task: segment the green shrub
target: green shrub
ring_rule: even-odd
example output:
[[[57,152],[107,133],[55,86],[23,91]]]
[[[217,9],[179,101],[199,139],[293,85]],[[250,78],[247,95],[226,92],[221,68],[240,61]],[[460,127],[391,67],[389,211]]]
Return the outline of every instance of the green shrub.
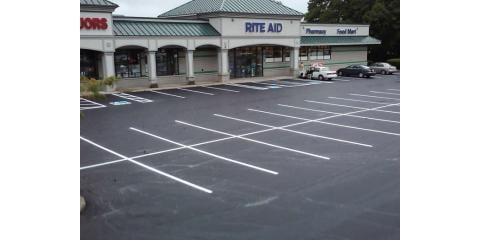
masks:
[[[400,69],[400,58],[394,58],[396,59],[391,59],[387,60],[388,63],[394,66],[398,69]]]
[[[82,95],[88,98],[101,99],[105,98],[106,97],[102,94],[100,92],[104,86],[104,85],[103,81],[100,81],[93,78],[89,78],[91,79],[81,77],[80,87],[81,95]]]
[[[117,83],[119,79],[115,76],[111,76],[109,77],[108,77],[102,80],[104,85],[106,86],[110,86],[113,87],[115,83]]]

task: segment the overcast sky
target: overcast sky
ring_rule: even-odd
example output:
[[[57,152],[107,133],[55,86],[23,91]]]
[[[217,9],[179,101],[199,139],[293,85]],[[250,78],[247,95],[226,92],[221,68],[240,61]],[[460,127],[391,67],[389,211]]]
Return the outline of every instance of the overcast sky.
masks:
[[[118,14],[130,16],[149,17],[156,17],[160,14],[167,11],[172,9],[191,0],[110,0],[120,6],[120,7],[115,10],[114,14]],[[300,12],[305,13],[307,10],[307,4],[308,0],[280,0],[283,4]]]

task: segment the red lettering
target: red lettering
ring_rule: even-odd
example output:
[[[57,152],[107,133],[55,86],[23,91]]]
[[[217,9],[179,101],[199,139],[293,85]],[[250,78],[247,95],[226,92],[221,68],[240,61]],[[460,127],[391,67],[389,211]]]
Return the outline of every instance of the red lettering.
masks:
[[[106,30],[108,27],[108,20],[105,18],[92,18],[86,17],[88,18],[80,18],[80,29],[93,30]]]

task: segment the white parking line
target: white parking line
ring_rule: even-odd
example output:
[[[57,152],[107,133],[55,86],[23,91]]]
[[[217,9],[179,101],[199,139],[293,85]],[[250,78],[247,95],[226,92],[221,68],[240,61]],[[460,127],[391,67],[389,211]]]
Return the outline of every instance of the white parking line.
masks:
[[[105,105],[98,103],[82,98],[80,98],[80,110],[83,110],[94,109],[107,107]]]
[[[192,124],[181,121],[175,120],[175,122],[189,126],[201,129],[208,131],[226,135],[229,136],[234,137],[248,141],[257,143],[269,146],[276,148],[285,150],[310,156],[327,160],[331,160],[329,159],[331,158],[323,156],[306,152],[289,148],[264,142],[244,137],[240,135],[235,135],[228,133],[212,129],[207,128]]]
[[[183,88],[176,88],[179,90],[191,92],[202,94],[207,95],[216,95],[214,94],[205,92],[194,90]]]
[[[379,91],[369,91],[369,92],[381,94],[395,95],[400,96],[400,94],[396,93],[383,92]]]
[[[376,96],[368,95],[356,94],[350,93],[349,95],[357,96],[368,97],[375,98],[384,99],[399,100],[401,99],[395,98],[384,97]]]
[[[307,108],[294,106],[281,104],[278,104],[279,106],[291,108],[303,110],[317,112],[322,112],[332,114],[341,114],[341,113],[325,111],[321,110]],[[397,123],[401,123],[398,121],[389,120],[385,119],[373,118],[356,115],[346,115],[346,117],[350,117],[366,119],[370,120],[386,122]]]
[[[201,191],[212,194],[211,193],[214,191],[208,189],[192,183],[174,176],[164,172],[156,169],[144,164],[127,157],[114,151],[95,143],[94,142],[80,136],[80,139],[95,146],[112,154],[127,160],[128,161],[142,167],[159,174],[189,186]]]
[[[227,116],[219,114],[214,114],[214,116],[216,116],[224,118],[242,122],[263,126],[271,128],[285,131],[303,135],[319,138],[330,140],[357,145],[363,146],[366,147],[373,147],[372,145],[360,143],[357,142],[344,140],[336,138],[329,137],[313,134],[308,133],[284,128],[282,127],[277,127],[270,125],[260,123],[246,120]]]
[[[186,97],[181,96],[172,94],[166,93],[159,91],[151,90],[151,92],[164,95],[175,97],[185,99]]]
[[[265,113],[269,114],[297,119],[306,120],[301,122],[287,125],[281,126],[281,128],[286,128],[300,125],[312,122],[318,122],[322,120],[343,116],[347,116],[353,114],[370,111],[376,109],[399,105],[399,103],[395,104],[390,104],[370,109],[357,111],[335,115],[321,118],[317,119],[310,120],[303,118],[274,113],[258,110],[252,109],[248,109],[249,111],[253,111]],[[134,156],[128,159],[135,159],[143,157],[148,156],[169,152],[182,149],[187,148],[187,146],[183,147],[179,147],[160,151],[151,153]],[[81,167],[80,170],[82,170],[102,166],[113,164],[119,162],[126,161],[128,160],[123,158],[121,159],[112,161],[98,164]],[[212,140],[191,145],[188,146],[193,147],[226,140],[237,138],[238,137],[234,135],[229,137]],[[273,128],[268,128],[268,129],[237,135],[240,137],[242,137],[256,134],[276,130]]]
[[[353,126],[337,124],[323,121],[315,119],[309,119],[298,117],[282,114],[275,113],[271,112],[253,109],[248,109],[248,110],[267,114],[285,117],[295,119],[302,120],[306,121],[301,124],[312,122],[314,122],[328,125],[332,125],[341,127],[354,129],[372,132],[380,133],[389,135],[393,135],[400,136],[400,134],[389,132],[382,131],[371,129],[361,128]],[[289,127],[293,125],[301,125],[299,124],[293,124],[287,126]],[[324,118],[325,119],[329,117]]]
[[[278,84],[268,83],[259,82],[255,82],[258,84],[269,86],[282,87],[292,87],[290,86]]]
[[[321,82],[313,80],[296,79],[295,79],[294,81],[303,81],[315,84],[329,83],[330,84],[334,82],[321,81],[323,82]]]
[[[228,89],[214,87],[208,86],[203,86],[201,87],[211,89],[218,90],[232,92],[238,93],[239,91]]]
[[[246,85],[231,83],[229,84],[225,84],[225,85],[238,87],[243,88],[253,89],[258,90],[268,90],[269,88],[256,87],[254,86]]]
[[[152,100],[136,96],[130,94],[122,93],[112,93],[112,95],[129,100],[142,103],[148,103],[153,102]]]
[[[274,171],[252,165],[234,160],[208,152],[189,146],[155,135],[132,127],[130,127],[130,129],[141,133],[161,140],[192,150],[201,153],[223,160],[254,169],[272,174],[276,175],[279,173]]]
[[[331,103],[321,102],[310,100],[303,100],[306,102],[321,104],[328,105],[336,106],[345,107],[356,109],[360,109],[365,110],[369,108],[367,108],[359,107],[346,105],[336,104]],[[391,111],[378,109],[377,110],[373,110],[371,111],[376,111],[389,113],[400,114],[400,112]]]
[[[345,98],[333,97],[329,97],[327,98],[342,100],[348,101],[361,102],[367,103],[382,104],[382,105],[387,103],[383,102],[379,102],[369,101],[363,100],[353,99]]]

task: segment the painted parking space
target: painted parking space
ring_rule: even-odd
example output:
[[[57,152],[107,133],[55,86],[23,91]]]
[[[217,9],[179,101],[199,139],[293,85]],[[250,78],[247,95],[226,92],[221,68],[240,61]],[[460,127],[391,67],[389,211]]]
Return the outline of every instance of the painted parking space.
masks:
[[[92,207],[84,213],[90,218],[104,219],[125,224],[125,211],[141,212],[143,220],[154,221],[159,214],[165,222],[175,222],[184,227],[182,220],[191,219],[193,215],[218,225],[230,215],[241,221],[249,221],[253,215],[260,221],[270,222],[270,218],[279,214],[279,209],[301,219],[313,219],[312,211],[328,210],[332,214],[339,214],[339,208],[319,207],[318,201],[337,201],[347,206],[341,211],[347,219],[355,218],[358,212],[391,204],[383,210],[393,215],[399,214],[396,207],[398,187],[400,126],[400,100],[358,96],[349,94],[384,96],[369,91],[383,92],[399,88],[398,82],[378,78],[353,81],[340,81],[327,84],[293,80],[268,80],[262,82],[278,85],[279,89],[270,89],[251,83],[235,85],[222,84],[188,89],[211,94],[205,94],[177,89],[132,93],[131,95],[151,100],[148,104],[133,101],[130,107],[110,106],[105,111],[100,109],[82,119],[81,134],[81,189]],[[379,199],[376,203],[360,200],[377,193]],[[372,184],[375,179],[381,179],[381,183]],[[348,193],[343,189],[349,189],[355,193]],[[296,206],[294,211],[289,210],[291,206]],[[382,188],[381,192],[371,186]],[[203,222],[194,220],[196,225]]]

